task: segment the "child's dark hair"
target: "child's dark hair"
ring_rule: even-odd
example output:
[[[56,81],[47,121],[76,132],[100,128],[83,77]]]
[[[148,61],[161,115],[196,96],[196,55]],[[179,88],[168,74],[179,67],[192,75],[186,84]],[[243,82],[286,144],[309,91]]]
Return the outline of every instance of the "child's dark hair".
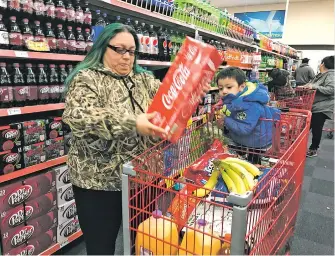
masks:
[[[232,78],[236,80],[239,86],[246,82],[247,78],[245,74],[240,68],[236,67],[228,67],[224,69],[217,75],[216,83],[217,82],[221,79],[229,78]]]
[[[334,56],[328,56],[324,58],[321,63],[323,63],[325,67],[325,68],[330,69],[334,69]]]

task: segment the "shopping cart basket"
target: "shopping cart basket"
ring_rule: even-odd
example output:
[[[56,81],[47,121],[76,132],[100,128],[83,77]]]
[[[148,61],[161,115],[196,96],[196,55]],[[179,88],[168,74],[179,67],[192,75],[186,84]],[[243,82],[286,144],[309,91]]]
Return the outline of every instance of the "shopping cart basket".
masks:
[[[171,255],[171,247],[180,249],[180,245],[174,243],[168,239],[163,240],[157,238],[157,231],[144,232],[138,228],[140,223],[152,215],[153,210],[159,210],[163,212],[163,219],[179,225],[174,216],[169,216],[167,210],[174,199],[184,199],[182,215],[193,211],[185,225],[179,229],[181,233],[194,229],[193,221],[199,216],[211,224],[211,231],[203,234],[222,241],[224,250],[220,254],[241,254],[264,255],[275,254],[287,245],[293,233],[298,210],[304,169],[306,151],[311,115],[309,111],[303,110],[291,109],[286,113],[282,113],[284,121],[262,120],[266,122],[271,122],[274,130],[271,136],[278,137],[272,140],[276,147],[271,147],[266,151],[253,150],[253,154],[276,158],[277,162],[258,182],[255,188],[243,195],[216,191],[221,195],[220,200],[214,196],[203,198],[196,197],[189,193],[182,194],[173,188],[172,184],[181,184],[187,188],[195,189],[200,187],[180,179],[183,169],[191,164],[207,151],[215,139],[221,136],[221,132],[216,130],[215,120],[206,119],[193,122],[176,144],[171,144],[165,141],[148,150],[125,165],[122,176],[124,254],[136,254],[135,246],[136,236],[150,237],[149,242],[157,248],[167,248],[162,254]],[[286,126],[289,119],[293,123],[306,124],[290,127]],[[187,248],[187,254],[195,254],[192,248]],[[284,144],[286,150],[280,150]],[[247,153],[254,149],[245,149]],[[214,230],[219,236],[213,234]],[[166,152],[170,153],[166,157]],[[220,202],[222,198],[226,200]]]

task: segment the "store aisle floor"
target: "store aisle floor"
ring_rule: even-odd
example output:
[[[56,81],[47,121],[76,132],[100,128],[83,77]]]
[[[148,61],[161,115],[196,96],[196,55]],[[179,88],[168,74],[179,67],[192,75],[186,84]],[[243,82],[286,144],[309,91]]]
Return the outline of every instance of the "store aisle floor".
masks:
[[[307,159],[305,169],[305,173],[299,214],[296,226],[295,234],[292,245],[291,252],[292,255],[334,255],[334,141],[324,137],[322,141],[318,157]],[[56,254],[63,255],[86,255],[85,247],[82,238],[62,249]],[[122,231],[121,229],[116,245],[116,254],[123,254]]]

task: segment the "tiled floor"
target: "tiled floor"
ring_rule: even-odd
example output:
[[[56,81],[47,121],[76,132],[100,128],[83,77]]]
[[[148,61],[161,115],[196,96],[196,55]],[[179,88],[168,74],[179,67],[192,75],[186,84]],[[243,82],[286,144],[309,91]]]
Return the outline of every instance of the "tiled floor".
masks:
[[[296,228],[291,250],[291,254],[296,255],[334,255],[334,140],[324,138],[322,142],[318,157],[312,158],[306,160],[305,173],[304,181],[299,213]],[[61,255],[86,255],[85,246],[81,238],[57,253]],[[122,232],[120,232],[116,245],[116,254],[123,254]]]

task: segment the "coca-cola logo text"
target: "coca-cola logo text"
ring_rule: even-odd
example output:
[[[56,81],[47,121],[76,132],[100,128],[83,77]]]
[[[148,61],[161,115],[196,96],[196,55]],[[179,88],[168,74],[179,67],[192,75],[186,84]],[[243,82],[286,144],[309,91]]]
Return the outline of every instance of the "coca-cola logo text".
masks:
[[[23,223],[25,219],[24,215],[24,211],[23,209],[19,209],[18,211],[11,215],[11,216],[8,221],[9,226],[11,227],[15,227]]]
[[[15,247],[24,243],[33,235],[34,231],[34,227],[32,225],[28,225],[19,230],[19,232],[12,237],[11,241],[11,245]]]
[[[11,194],[10,195],[8,199],[8,204],[11,206],[15,206],[22,203],[28,199],[31,195],[33,191],[32,188],[32,186],[28,185],[24,185],[18,189]]]
[[[19,130],[11,129],[9,130],[8,130],[4,133],[4,137],[9,140],[13,139],[18,137],[20,133],[19,134]]]
[[[60,234],[64,236],[64,237],[68,237],[69,236],[75,232],[77,231],[78,227],[78,220],[72,220],[74,221],[70,221],[61,231]]]
[[[163,94],[162,96],[162,100],[163,104],[166,108],[166,109],[170,110],[173,106],[175,100],[178,96],[180,90],[181,91],[185,85],[187,80],[190,76],[190,70],[182,64],[180,64],[173,75],[173,80],[169,90],[168,90],[167,94]]]

